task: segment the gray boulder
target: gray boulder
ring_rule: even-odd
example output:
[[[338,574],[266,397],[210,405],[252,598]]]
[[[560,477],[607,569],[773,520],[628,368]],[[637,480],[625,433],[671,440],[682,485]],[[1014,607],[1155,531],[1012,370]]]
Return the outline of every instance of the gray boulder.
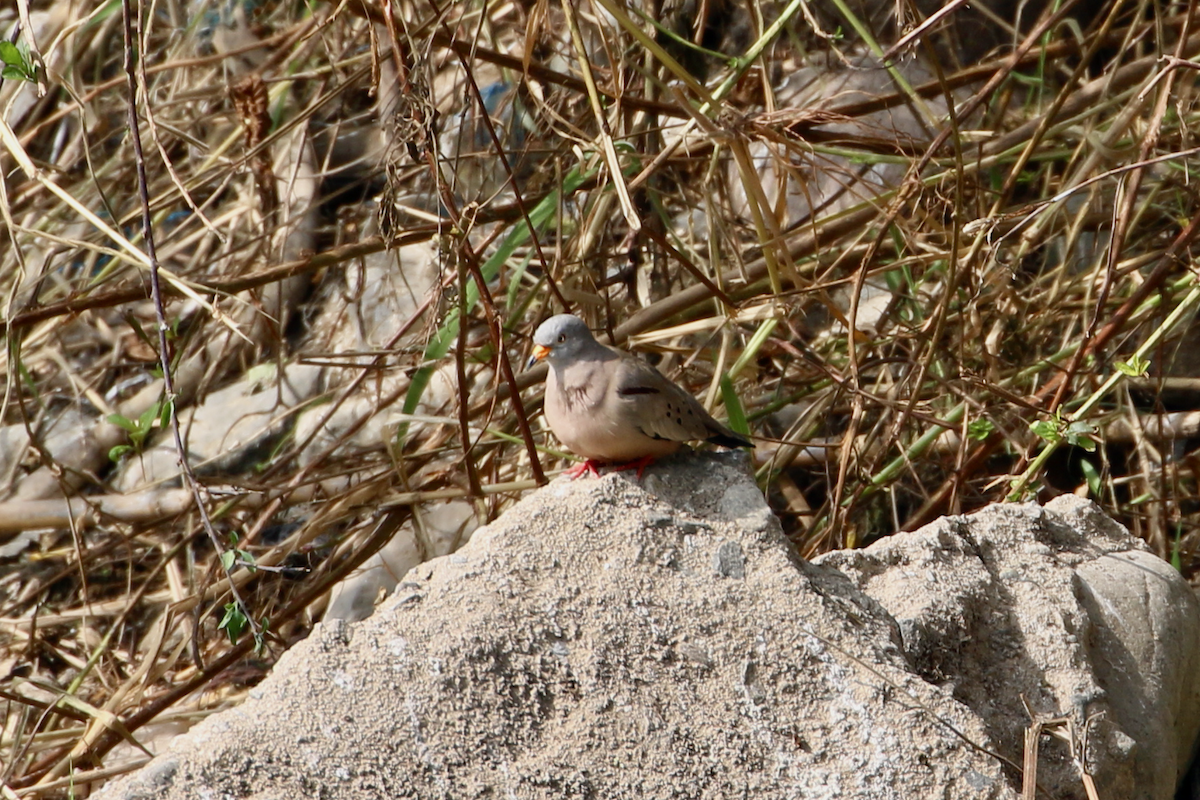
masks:
[[[885,610],[866,577],[873,556],[849,553],[837,569],[800,560],[782,534],[738,454],[681,456],[651,468],[639,486],[627,474],[552,483],[476,533],[462,550],[414,568],[375,614],[361,623],[328,622],[286,654],[244,705],[198,724],[140,772],[105,788],[98,797],[553,798],[1016,798],[1021,776],[994,753],[1011,753],[1010,730],[970,704],[981,696],[950,666],[975,666],[975,654],[939,659],[912,631],[937,629],[936,622]],[[1142,554],[1129,536],[1109,524],[1105,540],[1096,543],[1066,530],[1067,517],[1048,510],[1007,507],[925,529],[970,531],[990,516],[1031,519],[1056,532],[1053,545],[1028,532],[1026,545],[1052,551],[1044,569],[1075,574],[1093,560],[1121,552]],[[1181,594],[1127,595],[1129,625],[1169,598],[1196,617]],[[1129,727],[1130,751],[1162,744],[1146,730]],[[1006,702],[1010,691],[998,673],[987,673],[994,703]],[[1033,636],[1008,638],[1003,652],[1018,660]],[[1180,692],[1184,663],[1160,671]],[[1109,630],[1105,619],[1088,620],[1088,631]],[[941,626],[952,634],[972,629],[952,621]],[[994,575],[1000,587],[1026,578]],[[1160,655],[1125,647],[1138,660]],[[970,550],[947,532],[947,547]],[[1157,570],[1153,581],[1181,581]],[[1064,614],[1048,603],[1048,621]]]
[[[1076,743],[1046,738],[1038,765],[1038,783],[1055,798],[1087,798],[1078,767],[1082,764],[1108,798],[1171,798],[1191,758],[1200,723],[1200,602],[1179,574],[1090,502],[1067,494],[1045,505],[998,505],[972,516],[944,518],[915,532],[894,535],[865,549],[830,553],[815,562],[841,570],[892,614],[900,626],[904,651],[916,672],[930,682],[948,689],[980,716],[999,752],[1014,762],[1021,762],[1024,735],[1033,714],[1039,719],[1066,718],[1076,731]]]

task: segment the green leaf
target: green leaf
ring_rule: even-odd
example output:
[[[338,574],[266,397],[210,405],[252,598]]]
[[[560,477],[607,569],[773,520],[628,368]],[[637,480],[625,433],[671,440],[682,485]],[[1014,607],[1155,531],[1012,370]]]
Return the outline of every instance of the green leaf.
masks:
[[[1062,438],[1057,425],[1052,420],[1039,420],[1034,422],[1030,423],[1029,427],[1031,431],[1045,441],[1052,443],[1056,443],[1061,442]]]
[[[154,421],[158,418],[160,412],[161,402],[156,402],[149,407],[139,416],[138,423],[138,429],[142,432],[148,432],[153,426]]]
[[[1080,447],[1089,452],[1094,452],[1096,448],[1096,442],[1093,435],[1097,429],[1095,424],[1080,419],[1069,424],[1063,433],[1065,439],[1070,445]]]
[[[117,445],[110,449],[108,453],[108,459],[114,463],[119,463],[122,458],[129,454],[134,452],[134,448],[129,445]]]
[[[224,630],[229,638],[231,644],[235,644],[248,625],[248,620],[236,602],[231,602],[225,605],[225,614],[218,626],[218,630]]]
[[[769,318],[760,324],[742,352],[728,371],[729,376],[736,378],[745,366],[758,356],[759,351],[771,334],[778,323],[778,318]]]
[[[984,441],[994,432],[995,428],[994,424],[988,419],[975,419],[968,424],[967,431],[968,438],[974,441]]]
[[[34,398],[40,398],[40,391],[35,380],[33,378],[32,374],[25,365],[18,357],[17,361],[18,365],[18,371],[27,389]]]
[[[119,414],[111,414],[106,417],[107,421],[122,428],[126,431],[132,433],[137,431],[137,424],[131,420]]]
[[[99,10],[91,13],[87,18],[87,23],[84,30],[88,30],[94,27],[97,27],[115,13],[119,12],[121,7],[121,0],[111,0]]]
[[[165,430],[169,427],[173,414],[173,400],[166,400],[161,403],[161,411],[159,418],[160,427]]]
[[[266,643],[266,634],[269,624],[269,619],[264,616],[260,622],[260,632],[256,634],[254,651],[256,655],[261,656],[265,653]]]
[[[1115,367],[1121,373],[1131,377],[1146,377],[1150,361],[1136,354],[1130,358],[1128,362],[1120,361],[1113,362]]]
[[[238,549],[236,553],[242,565],[246,567],[252,573],[256,571],[256,559],[250,552]]]
[[[1067,442],[1072,446],[1078,447],[1090,453],[1096,451],[1096,442],[1089,437],[1083,436],[1067,436]]]
[[[232,570],[236,563],[238,552],[235,550],[227,550],[220,553],[220,558],[223,570],[227,573]]]
[[[153,352],[158,352],[158,347],[157,342],[153,341],[147,333],[137,318],[131,313],[127,313],[124,318],[126,322],[134,332],[136,337],[148,347]]]
[[[4,79],[19,80],[33,82],[35,77],[35,67],[30,63],[27,51],[8,41],[0,41],[0,62],[5,65],[0,73]]]
[[[24,66],[24,59],[20,51],[16,45],[9,41],[0,41],[0,61],[8,65],[17,66]]]
[[[1086,459],[1082,459],[1080,464],[1081,470],[1084,474],[1091,498],[1098,501],[1101,497],[1101,481],[1100,474],[1095,465]]]
[[[728,375],[723,375],[720,380],[720,388],[723,402],[727,410],[729,427],[736,432],[746,436],[750,435],[748,420],[743,406]]]

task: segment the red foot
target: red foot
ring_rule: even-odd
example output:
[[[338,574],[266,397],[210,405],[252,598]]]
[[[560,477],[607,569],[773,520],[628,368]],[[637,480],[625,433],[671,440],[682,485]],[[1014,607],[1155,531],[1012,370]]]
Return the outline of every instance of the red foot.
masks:
[[[648,456],[632,461],[619,464],[611,464],[590,459],[576,465],[565,471],[565,475],[572,481],[587,472],[598,478],[600,477],[599,467],[610,466],[613,471],[621,471],[636,470],[637,479],[640,481],[646,468],[655,461],[655,457]]]
[[[656,460],[655,457],[647,456],[627,463],[616,465],[612,468],[616,471],[636,470],[637,479],[640,481],[646,468]]]
[[[601,476],[598,470],[600,463],[589,459],[568,469],[564,474],[571,480],[578,478],[586,472],[598,478]]]

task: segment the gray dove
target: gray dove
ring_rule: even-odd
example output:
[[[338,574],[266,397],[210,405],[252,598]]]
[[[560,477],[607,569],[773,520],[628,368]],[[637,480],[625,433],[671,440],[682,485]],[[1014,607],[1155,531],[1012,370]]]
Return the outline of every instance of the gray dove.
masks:
[[[549,427],[565,447],[587,460],[566,473],[573,479],[587,471],[598,476],[598,465],[615,465],[617,469],[637,469],[638,478],[653,460],[676,452],[684,442],[703,440],[725,447],[750,447],[752,442],[716,421],[692,395],[663,376],[656,368],[635,356],[597,342],[584,322],[576,316],[564,314],[549,318],[536,330],[530,365],[545,358],[550,368],[546,382],[544,411]]]

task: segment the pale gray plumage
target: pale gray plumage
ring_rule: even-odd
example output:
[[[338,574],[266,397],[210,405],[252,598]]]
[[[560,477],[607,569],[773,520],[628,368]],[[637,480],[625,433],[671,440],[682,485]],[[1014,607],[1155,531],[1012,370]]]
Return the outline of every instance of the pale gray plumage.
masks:
[[[651,365],[634,356],[597,342],[583,320],[565,313],[544,321],[534,334],[534,360],[545,358],[551,367],[546,382],[544,412],[550,428],[566,448],[592,462],[619,463],[656,458],[675,452],[684,442],[704,440],[727,447],[744,447],[752,444],[711,417],[693,396],[666,378]]]

